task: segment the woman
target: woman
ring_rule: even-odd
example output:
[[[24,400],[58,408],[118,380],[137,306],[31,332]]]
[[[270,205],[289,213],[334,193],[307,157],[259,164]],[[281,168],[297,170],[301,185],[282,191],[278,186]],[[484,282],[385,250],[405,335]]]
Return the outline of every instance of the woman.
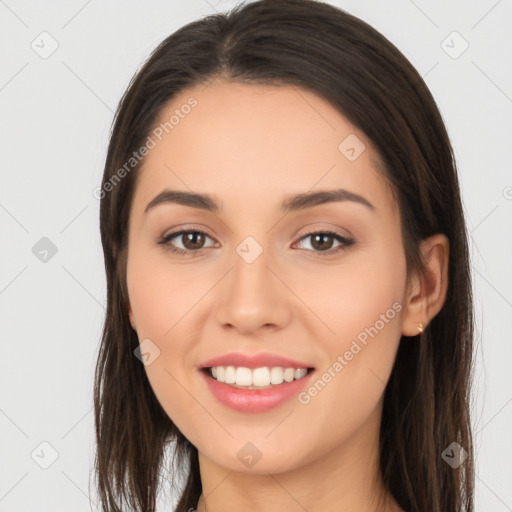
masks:
[[[185,481],[176,510],[219,510],[472,511],[474,478],[469,403],[473,334],[473,315],[466,229],[452,149],[437,106],[419,74],[391,43],[367,24],[333,6],[310,0],[257,1],[186,25],[164,40],[137,74],[120,102],[112,131],[101,189],[100,223],[107,278],[107,311],[96,372],[95,403],[97,446],[96,471],[103,509],[120,510],[125,501],[135,510],[154,511],[165,449],[173,449],[177,479],[183,471]]]

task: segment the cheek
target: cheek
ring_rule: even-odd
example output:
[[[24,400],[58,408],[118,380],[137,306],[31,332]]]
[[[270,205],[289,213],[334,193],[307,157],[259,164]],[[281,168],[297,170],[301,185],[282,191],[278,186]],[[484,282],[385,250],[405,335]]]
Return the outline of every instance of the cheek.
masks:
[[[127,280],[128,292],[132,311],[136,321],[138,338],[153,338],[163,340],[169,338],[187,322],[188,313],[209,289],[208,282],[198,277],[197,271],[192,271],[192,266],[178,265],[172,265],[166,260],[165,256],[157,251],[138,251],[135,247],[128,260],[127,271]]]
[[[379,406],[393,366],[401,334],[402,289],[406,263],[397,258],[393,263],[367,264],[362,261],[329,282],[324,299],[322,312],[323,318],[335,334],[326,334],[316,339],[326,355],[324,363],[318,372],[317,379],[299,396],[300,412],[307,416],[311,432],[322,432],[325,438],[320,444],[328,451],[332,439],[346,440],[360,431]],[[327,302],[325,296],[331,297]]]
[[[385,350],[385,340],[396,340],[401,331],[399,318],[405,289],[406,272],[404,255],[399,251],[389,252],[392,248],[351,253],[339,266],[318,266],[314,269],[302,268],[300,273],[288,273],[287,279],[293,286],[293,290],[317,317],[316,326],[311,324],[310,328],[315,329],[317,339],[323,339],[330,354],[348,349],[352,340],[357,339],[364,343],[365,339],[378,335],[381,341],[380,346]],[[313,316],[308,312],[308,318]]]
[[[182,390],[188,387],[197,359],[195,349],[198,340],[201,321],[197,314],[202,310],[200,302],[215,283],[216,272],[212,270],[200,274],[189,265],[171,265],[163,255],[148,250],[144,251],[134,247],[127,262],[127,285],[131,308],[135,320],[139,342],[144,344],[149,338],[151,350],[158,355],[145,369],[154,392],[160,402],[170,417],[181,417],[175,413],[191,405],[186,401],[191,398]]]
[[[328,401],[349,404],[354,412],[361,408],[374,407],[378,401],[391,372],[401,336],[401,323],[406,276],[405,258],[402,253],[396,252],[385,257],[370,253],[356,257],[344,267],[317,282],[323,293],[310,295],[311,307],[329,328],[330,334],[324,328],[322,336],[317,336],[318,343],[326,355],[323,367],[319,373],[328,372],[322,380],[329,383],[326,387],[331,389],[323,397]],[[336,393],[342,393],[342,398]]]
[[[385,266],[370,266],[361,268],[360,272],[353,271],[346,276],[343,283],[345,287],[344,291],[339,294],[340,300],[337,308],[338,312],[338,321],[337,326],[343,339],[358,339],[364,343],[366,336],[370,336],[369,331],[380,338],[388,339],[395,326],[399,324],[396,318],[402,307],[401,303],[403,292],[402,278],[394,278],[389,267]]]
[[[187,330],[190,326],[191,308],[198,299],[197,281],[186,273],[166,265],[162,258],[157,258],[148,251],[144,253],[135,248],[130,254],[127,266],[127,284],[130,303],[136,325],[139,342],[149,348],[152,358],[150,364],[145,365],[145,370],[153,392],[167,414],[181,431],[189,433],[194,415],[193,402],[184,390],[190,387],[188,381],[191,377],[192,363],[189,364],[191,344],[187,340],[193,339]],[[192,414],[183,414],[187,410]]]

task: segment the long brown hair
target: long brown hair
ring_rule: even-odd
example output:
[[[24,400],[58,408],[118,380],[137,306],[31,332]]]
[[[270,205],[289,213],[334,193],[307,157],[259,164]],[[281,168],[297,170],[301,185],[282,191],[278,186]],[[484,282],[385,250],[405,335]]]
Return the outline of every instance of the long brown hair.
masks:
[[[97,449],[95,465],[98,492],[104,510],[119,511],[124,501],[134,510],[154,512],[164,463],[164,452],[172,441],[175,466],[185,471],[185,481],[176,511],[183,512],[196,506],[201,490],[197,449],[190,444],[161,407],[149,384],[143,365],[133,354],[140,341],[128,321],[126,271],[128,217],[136,183],[138,164],[120,180],[117,173],[146,139],[159,113],[173,97],[186,88],[220,77],[247,84],[288,84],[305,88],[326,99],[373,142],[383,163],[382,171],[399,207],[408,275],[414,272],[426,277],[419,249],[421,239],[443,232],[450,241],[448,293],[443,307],[420,336],[401,339],[396,361],[385,391],[380,437],[380,465],[385,485],[403,509],[412,512],[473,512],[474,469],[469,406],[473,363],[473,305],[467,236],[453,152],[443,121],[433,98],[419,74],[397,48],[368,24],[336,7],[312,0],[266,0],[240,4],[227,13],[215,14],[185,25],[163,41],[133,78],[118,107],[113,124],[101,188],[100,223],[107,282],[107,308],[96,369],[94,395]],[[469,454],[465,462],[454,469],[442,459],[442,452],[455,441]]]

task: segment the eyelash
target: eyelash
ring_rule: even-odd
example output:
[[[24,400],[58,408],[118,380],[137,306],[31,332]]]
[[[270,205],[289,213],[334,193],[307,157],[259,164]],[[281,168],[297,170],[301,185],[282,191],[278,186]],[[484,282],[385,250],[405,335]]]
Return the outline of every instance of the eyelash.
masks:
[[[309,252],[313,252],[317,256],[330,255],[335,254],[344,250],[356,243],[355,239],[342,236],[337,233],[337,232],[329,230],[320,230],[307,233],[300,238],[299,241],[312,236],[320,234],[332,236],[343,245],[324,251],[311,250],[305,249]],[[195,253],[199,253],[203,248],[195,250],[188,250],[175,247],[170,244],[170,240],[178,236],[187,233],[202,234],[209,238],[209,235],[203,231],[194,229],[187,230],[179,230],[162,237],[158,242],[158,244],[163,246],[164,249],[177,254],[189,256]]]

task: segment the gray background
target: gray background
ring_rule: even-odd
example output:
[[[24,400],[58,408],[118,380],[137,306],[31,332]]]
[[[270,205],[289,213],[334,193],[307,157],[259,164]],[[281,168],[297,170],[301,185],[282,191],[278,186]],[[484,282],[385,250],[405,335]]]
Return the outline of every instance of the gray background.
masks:
[[[0,0],[0,143],[1,165],[0,214],[1,237],[0,266],[1,351],[0,366],[0,511],[95,511],[97,498],[89,479],[94,452],[92,401],[92,379],[104,312],[105,284],[98,221],[99,202],[92,194],[100,182],[113,112],[132,75],[156,45],[176,29],[194,19],[234,6],[235,1],[190,1],[102,2],[98,0],[50,2]],[[476,313],[477,365],[475,375],[474,421],[477,468],[476,511],[512,512],[512,381],[510,367],[512,360],[512,175],[511,168],[512,58],[512,0],[460,2],[415,0],[371,1],[329,1],[368,22],[395,43],[423,75],[440,107],[455,149],[471,243]],[[162,502],[159,510],[171,510]],[[59,47],[48,56],[53,44]]]

